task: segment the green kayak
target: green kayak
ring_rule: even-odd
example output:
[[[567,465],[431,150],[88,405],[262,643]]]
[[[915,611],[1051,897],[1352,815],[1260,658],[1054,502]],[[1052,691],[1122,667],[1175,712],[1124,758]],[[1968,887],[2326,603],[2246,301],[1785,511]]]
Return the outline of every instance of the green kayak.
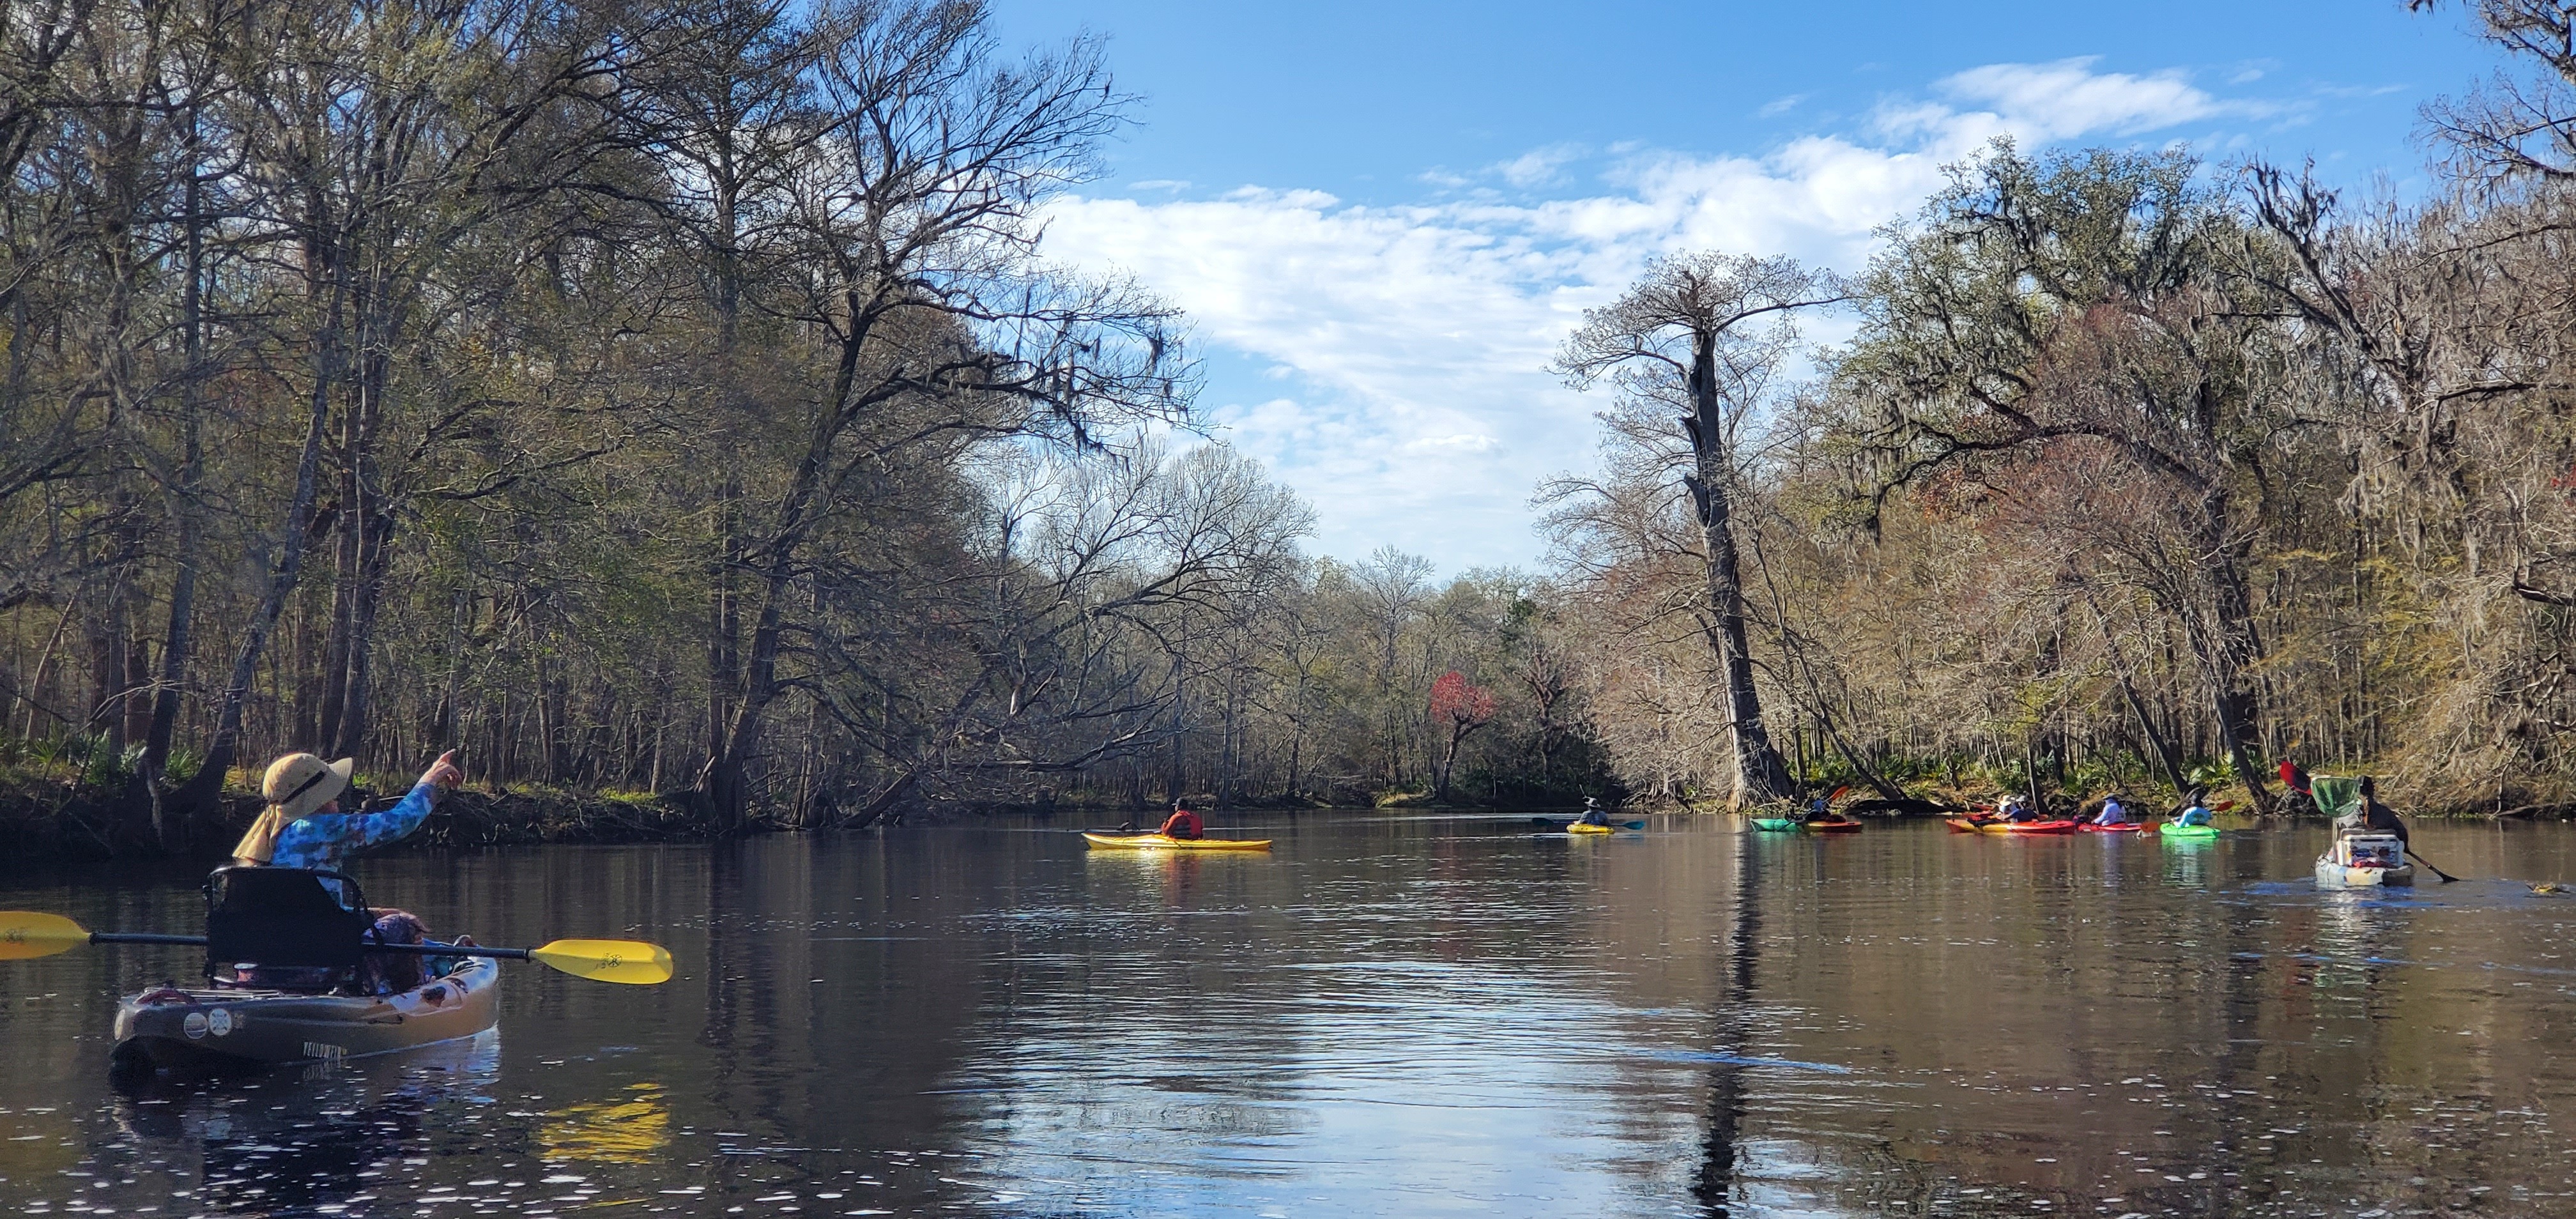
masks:
[[[1750,821],[1756,830],[1766,832],[1797,832],[1801,826],[1796,820],[1788,818],[1754,818]]]
[[[2185,825],[2169,822],[2163,824],[2159,830],[2160,834],[2166,837],[2188,839],[2213,839],[2219,836],[2221,830],[2212,825]]]

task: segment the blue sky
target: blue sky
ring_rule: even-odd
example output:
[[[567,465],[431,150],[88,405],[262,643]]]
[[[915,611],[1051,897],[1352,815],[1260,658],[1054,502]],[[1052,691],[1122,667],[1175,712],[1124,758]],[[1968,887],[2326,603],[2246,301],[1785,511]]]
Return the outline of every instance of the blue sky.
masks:
[[[1937,182],[1938,167],[2005,133],[2029,147],[2184,143],[2211,158],[2313,159],[2331,181],[2414,194],[2426,184],[2415,111],[2500,66],[2458,11],[2413,16],[2396,0],[2097,3],[1303,3],[1293,5],[1125,0],[998,0],[1002,34],[1016,44],[1048,43],[1085,29],[1104,35],[1122,88],[1144,95],[1140,126],[1109,151],[1109,175],[1056,206],[1048,241],[1059,259],[1137,278],[1189,311],[1210,378],[1200,407],[1218,432],[1316,503],[1319,552],[1354,559],[1384,543],[1432,557],[1443,569],[1540,562],[1528,499],[1539,478],[1591,466],[1598,400],[1561,387],[1543,364],[1584,308],[1608,300],[1654,253],[1703,248],[1790,254],[1852,270],[1868,257],[1872,229],[1911,210]]]

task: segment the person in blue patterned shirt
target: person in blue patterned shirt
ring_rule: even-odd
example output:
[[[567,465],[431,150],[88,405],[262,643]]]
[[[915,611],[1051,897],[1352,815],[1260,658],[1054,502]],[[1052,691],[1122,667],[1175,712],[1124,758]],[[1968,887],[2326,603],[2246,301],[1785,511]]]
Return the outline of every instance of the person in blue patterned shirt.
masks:
[[[268,805],[234,850],[234,863],[339,871],[356,852],[402,839],[419,828],[443,792],[462,783],[452,750],[442,754],[397,804],[376,813],[341,812],[338,798],[349,783],[353,759],[327,763],[311,753],[291,754],[274,761],[263,777],[263,795]],[[421,983],[421,957],[407,954],[368,954],[362,974],[361,988],[378,994],[407,990]],[[377,910],[371,937],[381,943],[420,944],[427,936],[419,918],[401,910]]]

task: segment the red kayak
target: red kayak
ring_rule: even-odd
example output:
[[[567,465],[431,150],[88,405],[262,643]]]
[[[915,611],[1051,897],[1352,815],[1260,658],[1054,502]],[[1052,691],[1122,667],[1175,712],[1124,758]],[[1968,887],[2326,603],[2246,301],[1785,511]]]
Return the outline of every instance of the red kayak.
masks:
[[[2124,823],[2112,825],[2101,825],[2086,821],[2079,828],[2079,832],[2104,833],[2152,833],[2155,828],[2154,823]]]
[[[1850,833],[1859,832],[1863,825],[1857,820],[1842,819],[1840,820],[1811,820],[1803,823],[1803,828],[1809,832],[1822,833]]]

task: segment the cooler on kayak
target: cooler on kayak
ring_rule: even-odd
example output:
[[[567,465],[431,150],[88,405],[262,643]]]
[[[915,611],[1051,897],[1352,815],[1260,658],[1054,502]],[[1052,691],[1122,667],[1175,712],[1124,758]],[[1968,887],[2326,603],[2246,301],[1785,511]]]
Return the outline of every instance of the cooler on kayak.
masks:
[[[2320,886],[2335,887],[2404,886],[2413,883],[2415,869],[2404,859],[2404,843],[2392,834],[2355,834],[2338,837],[2316,863],[2316,879]]]

